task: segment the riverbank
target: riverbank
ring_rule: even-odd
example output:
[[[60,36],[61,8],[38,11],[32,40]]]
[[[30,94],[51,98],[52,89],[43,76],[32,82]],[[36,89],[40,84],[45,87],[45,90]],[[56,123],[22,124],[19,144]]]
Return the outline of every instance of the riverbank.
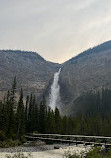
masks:
[[[78,153],[78,154],[84,151],[87,151],[91,148],[89,147],[85,148],[84,146],[77,146],[75,145],[71,146],[61,145],[59,149],[54,149],[54,145],[55,146],[59,144],[55,144],[51,145],[45,145],[41,146],[27,147],[20,147],[12,148],[4,149],[0,149],[0,158],[5,158],[6,153],[7,154],[12,155],[17,152],[23,152],[26,156],[29,151],[33,157],[34,158],[63,158],[63,155],[67,152],[69,151],[73,153]]]

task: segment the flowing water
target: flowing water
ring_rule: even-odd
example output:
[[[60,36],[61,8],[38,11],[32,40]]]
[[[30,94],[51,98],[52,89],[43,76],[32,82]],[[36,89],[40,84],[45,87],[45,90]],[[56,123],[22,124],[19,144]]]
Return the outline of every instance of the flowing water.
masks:
[[[37,146],[33,147],[29,147],[26,149],[18,147],[16,147],[13,149],[8,148],[4,149],[5,150],[4,151],[0,151],[0,158],[6,158],[5,154],[6,155],[8,155],[12,156],[16,153],[18,152],[18,153],[22,152],[26,157],[29,152],[32,156],[32,158],[63,158],[63,155],[68,152],[79,154],[84,151],[86,152],[90,150],[91,148],[92,147],[76,146],[77,145],[70,146],[68,145],[64,146],[60,145],[62,146],[58,149],[54,149],[54,146],[53,149],[49,147],[49,149],[43,150],[41,150],[37,149],[41,147],[39,145],[39,147]],[[19,148],[23,150],[21,150],[19,152]],[[40,148],[43,149],[43,147]],[[52,144],[51,146],[53,146]],[[2,149],[0,149],[2,150],[4,150]]]
[[[59,78],[61,70],[61,69],[60,67],[59,71],[54,74],[53,82],[51,86],[50,100],[49,105],[51,108],[51,109],[55,110],[55,107],[59,105],[58,104],[60,101],[60,91]]]

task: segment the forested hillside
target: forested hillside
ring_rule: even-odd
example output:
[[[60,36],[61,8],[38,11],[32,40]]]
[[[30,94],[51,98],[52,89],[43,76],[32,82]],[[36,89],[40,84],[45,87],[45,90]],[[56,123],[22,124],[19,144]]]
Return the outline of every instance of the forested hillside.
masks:
[[[79,110],[74,101],[84,93],[91,91],[95,91],[102,90],[102,88],[107,88],[111,89],[111,41],[108,41],[96,47],[90,49],[82,53],[66,62],[62,65],[62,69],[60,77],[61,92],[61,96],[63,104],[63,107],[64,113],[68,114],[75,113],[73,112],[78,110],[77,109]],[[74,109],[74,111],[71,110]]]

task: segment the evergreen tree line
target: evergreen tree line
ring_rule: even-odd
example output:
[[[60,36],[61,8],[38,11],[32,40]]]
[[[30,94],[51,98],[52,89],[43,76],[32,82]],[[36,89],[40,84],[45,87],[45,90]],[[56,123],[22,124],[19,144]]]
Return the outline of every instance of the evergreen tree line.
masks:
[[[111,136],[111,90],[105,89],[104,88],[101,92],[89,93],[82,96],[75,102],[79,104],[80,104],[84,113],[78,114],[78,115],[74,117],[70,116],[61,116],[58,108],[56,107],[55,111],[54,111],[49,107],[46,104],[44,96],[42,100],[39,104],[38,104],[35,96],[31,94],[30,96],[27,96],[25,105],[24,106],[23,95],[23,91],[21,88],[19,99],[17,102],[16,93],[16,78],[15,78],[10,91],[8,91],[6,96],[0,103],[0,131],[4,134],[6,138],[17,139],[21,140],[26,133],[31,133],[35,132],[44,133],[50,133],[69,134],[73,134],[94,135],[98,135]],[[83,109],[86,109],[85,112]]]
[[[75,106],[78,107],[75,109],[77,109],[76,113],[79,114],[80,114],[80,113],[86,117],[90,116],[94,116],[99,115],[103,118],[105,118],[110,117],[111,113],[111,90],[109,89],[103,89],[100,91],[93,92],[91,91],[82,95],[78,98],[77,99],[75,102]]]
[[[73,120],[70,116],[69,118],[65,116],[63,117],[61,117],[60,113],[58,108],[56,107],[54,112],[49,106],[47,106],[45,101],[45,97],[44,96],[42,100],[38,105],[35,95],[30,94],[32,95],[26,97],[26,102],[24,105],[23,95],[23,91],[21,88],[19,99],[17,99],[16,94],[16,77],[13,82],[11,90],[7,92],[7,94],[1,102],[0,100],[0,133],[4,134],[6,138],[17,139],[21,140],[26,133],[38,132],[39,133],[51,133],[70,134],[74,132],[72,132],[73,128]],[[0,138],[1,140],[1,136]]]

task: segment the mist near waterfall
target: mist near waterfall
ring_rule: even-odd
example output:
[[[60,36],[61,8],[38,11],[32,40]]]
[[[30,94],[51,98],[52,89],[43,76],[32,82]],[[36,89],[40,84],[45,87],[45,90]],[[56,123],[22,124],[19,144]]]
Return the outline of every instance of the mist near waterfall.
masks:
[[[49,105],[51,108],[51,109],[55,110],[55,107],[59,105],[58,104],[60,101],[60,91],[59,78],[61,70],[61,69],[60,67],[59,71],[54,74],[53,82],[51,86],[51,91],[49,99]]]

